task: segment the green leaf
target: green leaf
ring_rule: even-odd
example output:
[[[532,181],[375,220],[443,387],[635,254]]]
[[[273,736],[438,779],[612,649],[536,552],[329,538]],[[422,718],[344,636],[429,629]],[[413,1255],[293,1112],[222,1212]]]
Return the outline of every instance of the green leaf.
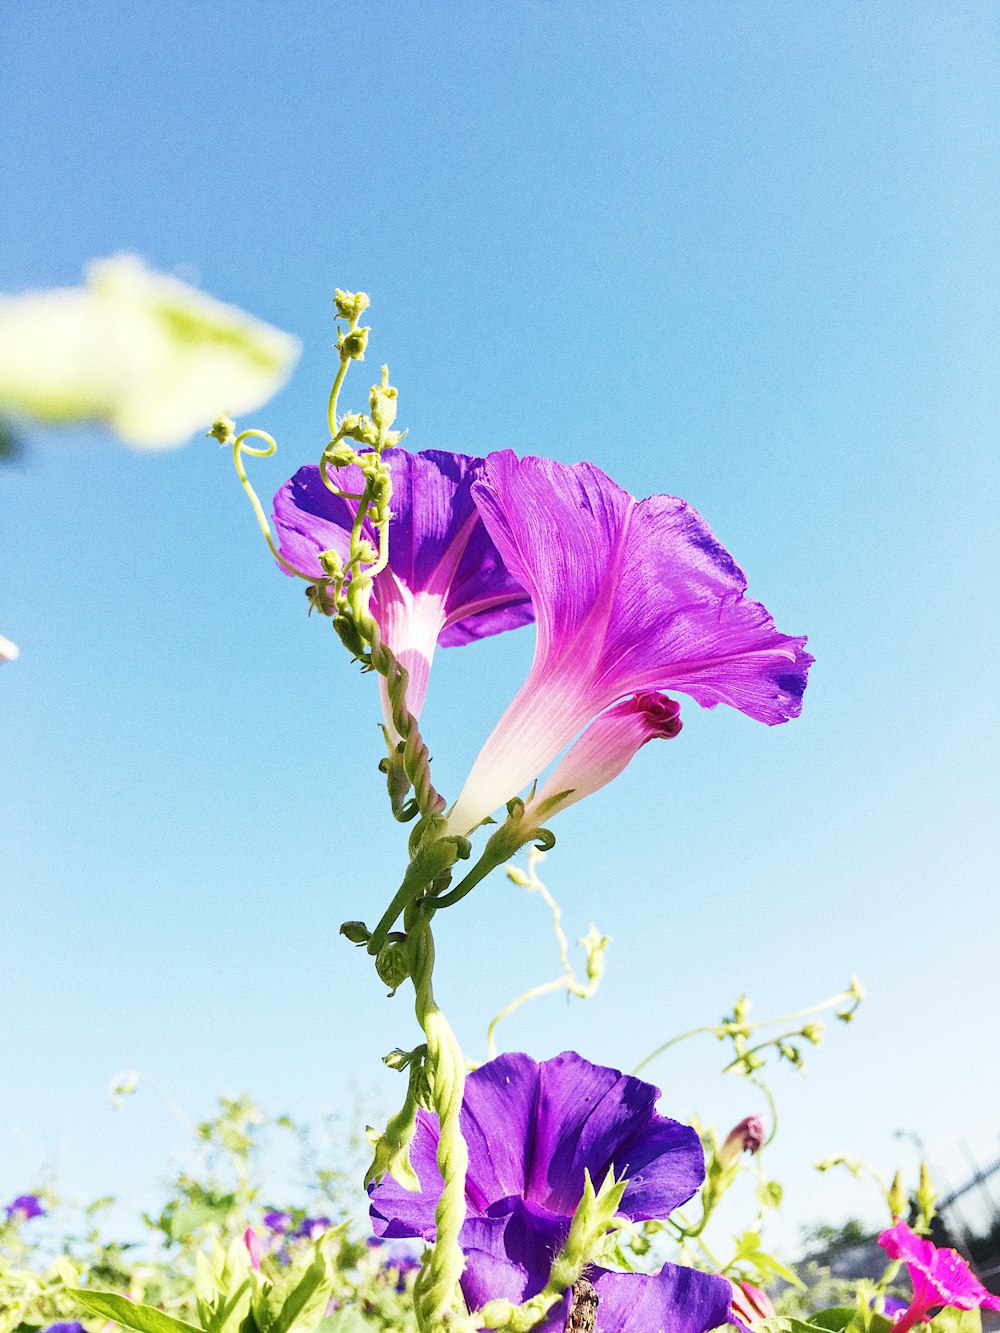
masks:
[[[323,1319],[317,1328],[316,1333],[371,1333],[372,1326],[356,1308],[344,1308]]]
[[[790,1317],[777,1316],[758,1322],[756,1326],[758,1333],[820,1333],[822,1326]]]
[[[326,1288],[332,1289],[332,1276],[323,1253],[319,1253],[305,1271],[301,1279],[288,1295],[276,1317],[265,1333],[287,1333],[312,1304],[320,1304],[315,1323],[319,1323],[325,1304],[325,1299],[319,1302],[314,1299]],[[316,1327],[308,1324],[307,1314],[301,1333],[305,1333],[305,1326]]]
[[[135,1303],[120,1295],[112,1293],[94,1292],[76,1288],[68,1288],[67,1292],[89,1311],[141,1333],[205,1333],[200,1328],[173,1317],[153,1307]]]
[[[756,1197],[761,1206],[767,1208],[780,1208],[783,1198],[783,1187],[777,1180],[761,1182],[756,1191]]]
[[[929,1327],[932,1333],[981,1333],[982,1324],[980,1308],[965,1311],[952,1307],[946,1307],[937,1314],[930,1322]]]
[[[829,1330],[829,1333],[841,1333],[854,1319],[856,1312],[853,1307],[833,1307],[813,1313],[810,1317],[810,1322],[820,1328]]]

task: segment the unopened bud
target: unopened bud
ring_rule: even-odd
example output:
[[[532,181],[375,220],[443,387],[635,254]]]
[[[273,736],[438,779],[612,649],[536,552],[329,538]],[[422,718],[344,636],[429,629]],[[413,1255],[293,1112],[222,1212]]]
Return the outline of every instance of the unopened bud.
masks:
[[[907,1208],[908,1198],[907,1192],[903,1184],[901,1172],[897,1171],[887,1194],[887,1202],[890,1213],[894,1221],[904,1216]]]
[[[255,1231],[251,1228],[247,1228],[244,1234],[244,1242],[250,1258],[251,1265],[255,1271],[259,1271],[261,1262],[261,1251],[260,1242]]]
[[[235,422],[224,414],[214,421],[206,437],[215,438],[221,444],[229,443],[235,437]]]
[[[825,1029],[821,1022],[806,1024],[801,1031],[801,1036],[812,1044],[818,1046],[822,1041]]]
[[[325,461],[339,469],[356,463],[357,459],[356,451],[343,439],[327,448],[324,455]],[[344,416],[341,423],[341,429],[346,434],[352,434],[350,427],[352,423],[361,421],[360,415]]]
[[[364,923],[360,921],[347,921],[341,925],[339,933],[349,940],[353,945],[366,945],[371,935]]]
[[[386,431],[396,419],[398,390],[389,384],[387,365],[383,365],[381,383],[377,386],[372,386],[370,393],[370,408],[372,419],[380,431]]]
[[[398,1048],[396,1048],[383,1057],[383,1064],[394,1071],[399,1072],[407,1068],[413,1057],[413,1052],[406,1052]]]
[[[327,576],[334,577],[338,576],[342,573],[343,567],[343,559],[335,549],[330,549],[323,552],[319,556],[319,562],[324,572]]]
[[[337,347],[343,358],[355,360],[363,360],[370,331],[370,326],[363,326],[338,336]]]
[[[929,1222],[936,1212],[935,1206],[937,1193],[926,1162],[921,1162],[918,1190],[915,1197],[919,1209],[924,1218]]]
[[[335,289],[335,305],[339,317],[349,320],[358,318],[370,304],[369,297],[364,292],[353,293],[340,289]]]
[[[738,1283],[730,1279],[733,1290],[733,1294],[730,1307],[733,1313],[745,1324],[752,1328],[764,1320],[774,1318],[776,1313],[773,1303],[764,1291],[749,1282]]]
[[[377,559],[378,553],[372,543],[363,539],[358,543],[357,552],[363,564],[373,564]]]
[[[379,977],[390,989],[390,995],[394,993],[410,974],[410,961],[406,935],[400,932],[391,932],[376,957],[375,966]]]
[[[731,1167],[744,1151],[755,1155],[763,1145],[766,1137],[765,1126],[758,1116],[748,1116],[736,1125],[730,1132],[716,1154],[717,1160],[723,1168]]]

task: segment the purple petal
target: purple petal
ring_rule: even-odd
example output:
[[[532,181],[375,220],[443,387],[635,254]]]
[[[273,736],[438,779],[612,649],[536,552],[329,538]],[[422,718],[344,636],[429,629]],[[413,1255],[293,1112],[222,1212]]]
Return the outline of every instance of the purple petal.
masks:
[[[564,1242],[569,1229],[569,1219],[548,1214],[517,1199],[511,1199],[495,1206],[492,1216],[467,1219],[459,1239],[467,1260],[462,1279],[462,1289],[470,1310],[478,1310],[491,1299],[507,1299],[516,1304],[535,1295],[546,1285],[552,1261]],[[562,1333],[569,1302],[567,1295],[537,1328],[542,1333]]]
[[[441,601],[444,645],[460,644],[530,622],[534,616],[526,590],[509,574],[496,547],[480,520],[471,487],[483,471],[483,460],[441,451],[413,454],[398,448],[384,453],[392,474],[393,488],[390,534],[390,569],[393,580],[412,595],[424,592],[435,594]],[[281,554],[304,573],[316,578],[322,574],[319,553],[331,548],[346,557],[357,504],[334,495],[323,483],[317,466],[302,467],[275,495],[274,516]],[[364,484],[360,469],[352,466],[334,473],[342,491],[360,493]],[[365,535],[372,541],[375,535],[366,524]]]
[[[618,1273],[596,1267],[587,1273],[598,1295],[597,1325],[601,1333],[652,1333],[667,1329],[672,1333],[707,1333],[728,1321],[732,1288],[725,1278],[665,1263],[658,1274]]]
[[[480,1309],[489,1299],[502,1298],[518,1303],[537,1294],[547,1281],[551,1264],[568,1233],[568,1220],[511,1199],[496,1207],[494,1216],[468,1220],[460,1238],[467,1259],[461,1285],[470,1310]],[[586,1275],[598,1295],[597,1326],[601,1333],[655,1333],[661,1329],[676,1333],[705,1333],[727,1322],[732,1289],[727,1279],[666,1263],[658,1274],[619,1273],[598,1267],[587,1268]],[[539,1327],[543,1333],[563,1333],[570,1301],[569,1292]]]
[[[572,1215],[583,1192],[585,1167],[597,1189],[610,1169],[630,1178],[619,1211],[634,1220],[663,1218],[692,1197],[704,1179],[704,1155],[696,1131],[654,1112],[660,1090],[641,1080],[589,1062],[571,1051],[540,1065],[540,1084],[531,1171],[525,1198],[552,1212]]]
[[[805,638],[780,635],[764,606],[744,597],[747,579],[717,541],[700,515],[682,500],[658,495],[636,505],[628,527],[628,549],[621,568],[596,677],[596,688],[610,699],[626,691],[670,686],[688,693],[706,708],[723,701],[755,719],[773,725],[799,715],[810,657],[804,650]]]
[[[418,1109],[415,1135],[410,1148],[410,1160],[421,1186],[420,1193],[407,1191],[389,1174],[378,1184],[370,1187],[370,1215],[374,1234],[380,1238],[418,1237],[428,1241],[433,1241],[436,1226],[435,1211],[442,1189],[442,1182],[436,1159],[438,1140],[437,1117]]]
[[[675,687],[709,708],[722,701],[769,725],[798,715],[811,657],[804,650],[805,639],[780,634],[763,606],[744,597],[747,580],[695,510],[682,501],[662,495],[638,503],[591,463],[567,466],[506,451],[488,457],[483,477],[472,489],[483,520],[510,570],[530,591],[539,628],[530,676],[487,741],[450,818],[451,831],[466,833],[540,774],[590,719],[626,694]]]

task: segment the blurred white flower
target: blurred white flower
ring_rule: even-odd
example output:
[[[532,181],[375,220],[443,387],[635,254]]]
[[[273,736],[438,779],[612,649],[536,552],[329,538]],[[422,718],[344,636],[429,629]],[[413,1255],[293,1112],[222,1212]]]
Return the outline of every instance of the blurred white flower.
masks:
[[[0,635],[0,661],[15,661],[19,655],[19,649],[14,643]]]
[[[47,425],[86,421],[102,422],[132,446],[157,448],[181,445],[221,415],[236,416],[259,408],[285,383],[301,350],[295,338],[174,278],[151,270],[136,256],[121,255],[89,265],[85,287],[56,289],[0,299],[0,409],[7,408]]]

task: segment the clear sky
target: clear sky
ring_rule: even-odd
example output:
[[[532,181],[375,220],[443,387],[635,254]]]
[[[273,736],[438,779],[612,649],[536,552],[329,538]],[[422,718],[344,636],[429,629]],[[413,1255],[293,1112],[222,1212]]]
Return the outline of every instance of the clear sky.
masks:
[[[368,290],[374,329],[367,363],[352,372],[343,406],[359,408],[382,359],[389,361],[411,447],[533,452],[598,463],[635,494],[673,492],[698,506],[786,633],[808,633],[816,661],[801,720],[776,729],[686,702],[680,739],[647,747],[614,786],[559,817],[546,875],[574,939],[593,921],[614,938],[603,990],[588,1004],[548,999],[510,1021],[503,1040],[542,1058],[566,1047],[627,1069],[674,1031],[717,1019],[743,989],[764,1015],[826,997],[857,973],[870,989],[858,1023],[813,1055],[809,1077],[776,1076],[785,1122],[771,1162],[789,1189],[784,1226],[873,1209],[860,1187],[811,1175],[816,1156],[849,1148],[889,1170],[916,1160],[903,1128],[942,1156],[966,1136],[995,1145],[1000,1113],[997,869],[997,368],[1000,349],[1000,11],[994,3],[513,3],[91,3],[8,6],[0,30],[5,130],[0,291],[77,282],[87,259],[129,249],[300,336],[306,349],[295,379],[256,419],[282,447],[253,473],[263,496],[323,448],[334,286]],[[114,1116],[106,1082],[120,1068],[142,1069],[196,1116],[226,1087],[309,1118],[361,1091],[387,1108],[403,1091],[378,1058],[417,1033],[403,991],[392,1001],[336,929],[344,918],[376,919],[399,879],[406,840],[382,804],[376,692],[269,559],[226,456],[211,441],[152,457],[84,431],[31,439],[20,462],[0,468],[0,631],[21,645],[21,661],[1,668],[0,961],[6,994],[0,1075],[0,1197],[30,1188],[41,1163],[56,1162],[66,1190],[149,1203],[182,1133],[151,1100]],[[543,907],[496,877],[440,922],[440,998],[470,1055],[483,1057],[485,1022],[513,994],[556,973]],[[531,660],[531,630],[439,655],[424,719],[441,786],[451,796]],[[727,1125],[761,1106],[747,1086],[717,1076],[722,1048],[704,1040],[653,1066],[668,1112]]]

